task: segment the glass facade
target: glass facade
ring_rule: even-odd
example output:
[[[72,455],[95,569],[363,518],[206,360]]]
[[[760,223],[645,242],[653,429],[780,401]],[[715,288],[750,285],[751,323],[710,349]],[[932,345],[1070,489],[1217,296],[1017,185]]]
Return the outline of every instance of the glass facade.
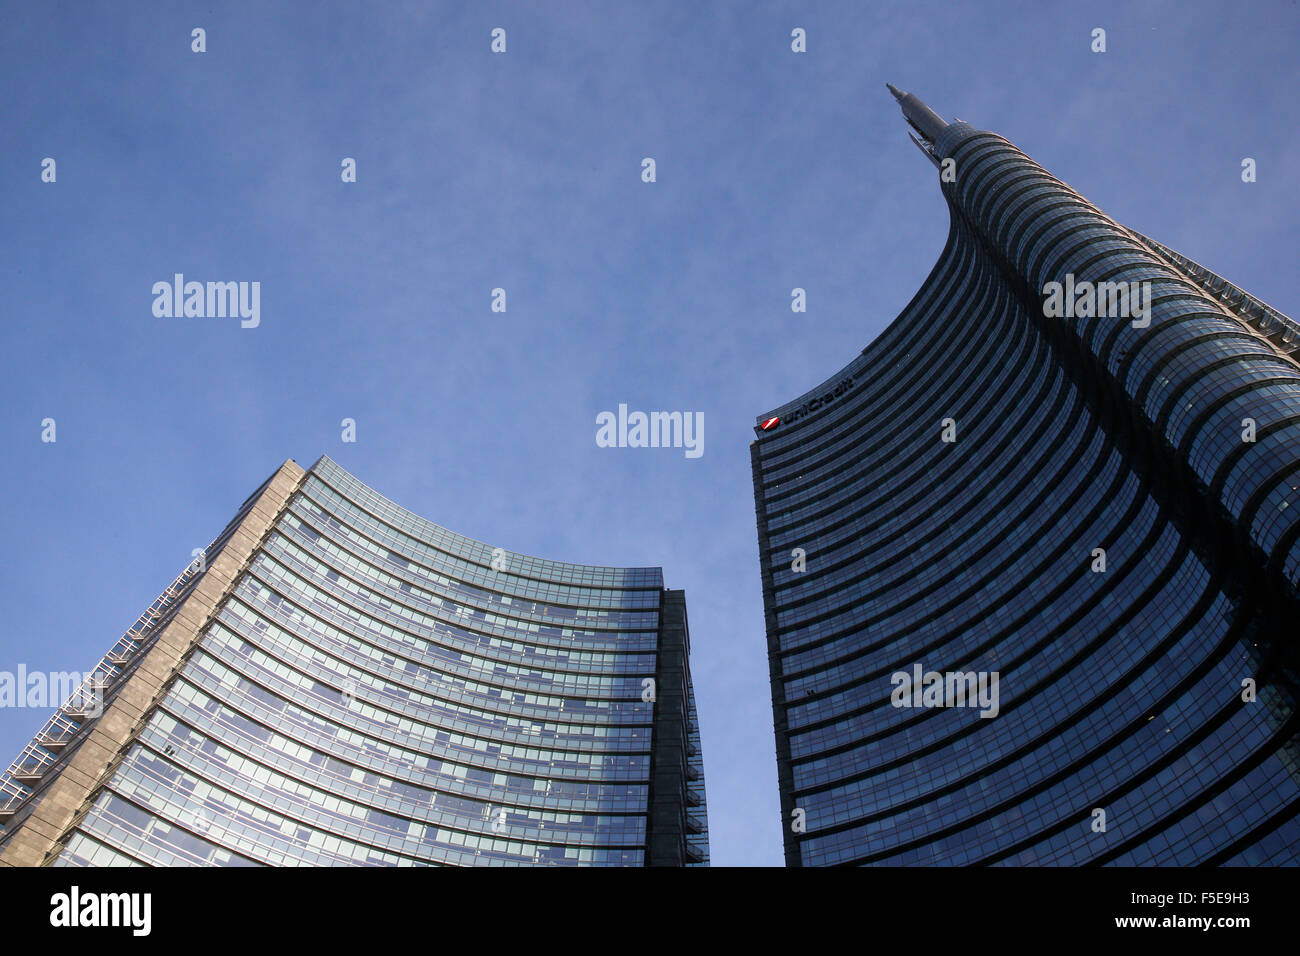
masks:
[[[922,150],[938,168],[952,223],[945,249],[920,291],[878,339],[820,387],[758,418],[751,448],[786,855],[789,865],[1295,864],[1300,861],[1300,778],[1295,630],[1300,569],[1300,368],[1293,357],[1300,327],[1213,273],[1115,222],[1001,137],[961,122],[945,123],[913,97],[895,91]],[[1051,283],[1135,283],[1150,295],[1148,313],[1052,315]],[[993,692],[978,707],[954,693],[954,685]]]
[[[705,865],[709,860],[702,757],[689,672],[689,643],[683,592],[665,590],[660,569],[580,566],[515,554],[454,534],[387,501],[325,457],[300,479],[103,779],[87,794],[85,806],[43,862],[55,865]],[[15,786],[11,772],[7,792],[32,801],[40,795]],[[16,812],[0,837],[0,851],[22,819]]]

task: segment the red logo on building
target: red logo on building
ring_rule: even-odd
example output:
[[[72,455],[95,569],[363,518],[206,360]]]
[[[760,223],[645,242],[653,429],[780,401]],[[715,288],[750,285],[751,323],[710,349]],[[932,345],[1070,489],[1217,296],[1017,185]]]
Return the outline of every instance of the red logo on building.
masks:
[[[772,417],[762,422],[760,428],[765,431],[773,428],[780,424],[781,419],[778,417]]]

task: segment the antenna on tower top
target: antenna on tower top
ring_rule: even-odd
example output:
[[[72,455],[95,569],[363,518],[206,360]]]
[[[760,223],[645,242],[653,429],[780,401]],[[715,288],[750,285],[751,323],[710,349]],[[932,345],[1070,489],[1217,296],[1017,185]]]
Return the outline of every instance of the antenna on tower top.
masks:
[[[949,124],[917,97],[913,94],[902,91],[888,82],[887,87],[899,103],[904,116],[909,124],[927,144],[932,146],[938,137]]]

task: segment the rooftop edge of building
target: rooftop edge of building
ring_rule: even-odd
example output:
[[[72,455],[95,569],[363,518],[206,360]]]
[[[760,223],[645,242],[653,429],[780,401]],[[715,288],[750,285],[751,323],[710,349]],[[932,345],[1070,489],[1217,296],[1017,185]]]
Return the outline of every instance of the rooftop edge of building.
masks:
[[[326,454],[322,454],[307,471],[307,475],[314,475],[324,480],[329,476],[339,477],[362,488],[380,502],[418,527],[428,528],[431,538],[445,537],[455,542],[462,550],[458,557],[474,554],[482,556],[485,566],[490,566],[495,556],[503,557],[507,565],[514,566],[521,562],[551,567],[562,572],[579,573],[593,571],[618,572],[636,572],[643,577],[654,578],[655,582],[630,582],[622,587],[631,588],[664,587],[662,566],[636,566],[583,564],[542,557],[499,547],[456,532],[398,504],[344,468]]]

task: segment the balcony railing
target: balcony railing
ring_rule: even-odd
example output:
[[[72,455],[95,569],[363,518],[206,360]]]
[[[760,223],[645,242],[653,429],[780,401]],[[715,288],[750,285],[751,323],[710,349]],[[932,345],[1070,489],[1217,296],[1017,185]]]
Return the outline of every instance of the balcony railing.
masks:
[[[54,713],[0,778],[0,825],[9,820],[78,736],[100,716],[132,663],[153,641],[161,624],[165,623],[202,573],[197,562],[191,562],[122,636]]]

